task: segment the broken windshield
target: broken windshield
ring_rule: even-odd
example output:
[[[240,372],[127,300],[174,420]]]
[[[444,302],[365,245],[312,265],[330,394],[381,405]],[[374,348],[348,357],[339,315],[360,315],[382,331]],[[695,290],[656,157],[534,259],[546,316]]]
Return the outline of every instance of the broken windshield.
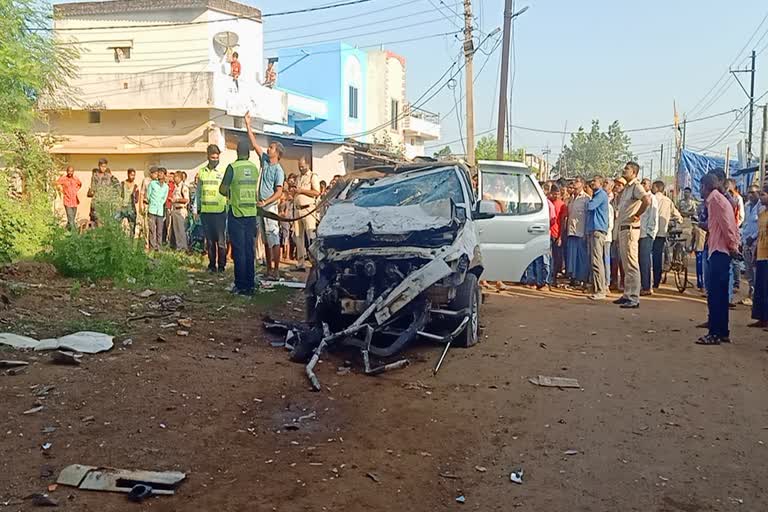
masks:
[[[396,206],[419,205],[443,199],[452,199],[455,204],[465,203],[460,182],[453,168],[446,168],[444,171],[418,175],[411,178],[394,180],[390,178],[386,178],[370,183],[364,182],[351,189],[346,199],[358,207],[377,207]]]

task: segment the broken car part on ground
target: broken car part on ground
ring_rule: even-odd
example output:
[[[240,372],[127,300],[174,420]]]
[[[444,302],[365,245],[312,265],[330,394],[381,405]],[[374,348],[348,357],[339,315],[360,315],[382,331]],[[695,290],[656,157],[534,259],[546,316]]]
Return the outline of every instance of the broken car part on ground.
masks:
[[[378,167],[347,175],[343,183],[334,188],[310,251],[313,264],[305,290],[308,327],[293,343],[292,360],[308,362],[306,372],[315,390],[321,388],[313,370],[323,351],[334,346],[354,347],[360,350],[367,375],[403,367],[407,360],[378,365],[371,363],[372,356],[383,361],[396,355],[417,337],[446,345],[435,372],[452,342],[467,348],[478,341],[480,296],[478,281],[483,269],[475,221],[492,215],[477,213],[468,169],[460,163],[424,163],[391,167]]]

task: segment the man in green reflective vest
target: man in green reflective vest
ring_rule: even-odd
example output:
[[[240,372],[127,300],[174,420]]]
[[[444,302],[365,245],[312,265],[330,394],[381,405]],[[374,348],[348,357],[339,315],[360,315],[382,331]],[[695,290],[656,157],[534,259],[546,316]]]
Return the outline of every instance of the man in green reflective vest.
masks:
[[[220,150],[217,145],[211,144],[207,148],[208,163],[197,172],[197,192],[195,196],[196,211],[199,212],[206,242],[209,262],[208,272],[224,272],[226,264],[227,250],[225,234],[227,215],[227,198],[220,193],[219,189],[224,177],[225,171],[219,168]]]
[[[230,208],[227,220],[229,237],[231,242],[235,271],[235,286],[232,292],[243,295],[253,295],[255,286],[255,265],[254,243],[256,227],[257,205],[257,188],[259,173],[258,167],[249,160],[250,150],[250,142],[243,139],[238,142],[237,149],[237,160],[227,167],[219,189],[221,194],[228,197]]]

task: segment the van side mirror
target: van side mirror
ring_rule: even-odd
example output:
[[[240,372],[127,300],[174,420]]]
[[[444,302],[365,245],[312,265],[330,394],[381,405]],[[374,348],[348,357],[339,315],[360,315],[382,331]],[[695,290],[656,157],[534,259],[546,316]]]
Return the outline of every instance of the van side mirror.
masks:
[[[481,220],[490,219],[496,216],[497,211],[496,202],[489,200],[481,200],[476,203],[476,206],[473,212],[473,220]]]

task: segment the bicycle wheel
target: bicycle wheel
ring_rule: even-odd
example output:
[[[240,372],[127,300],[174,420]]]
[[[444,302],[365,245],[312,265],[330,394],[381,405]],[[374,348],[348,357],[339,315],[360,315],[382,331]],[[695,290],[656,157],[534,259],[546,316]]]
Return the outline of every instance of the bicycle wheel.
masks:
[[[676,287],[680,293],[684,293],[688,285],[688,272],[687,255],[682,250],[676,259],[674,267],[674,274]]]

